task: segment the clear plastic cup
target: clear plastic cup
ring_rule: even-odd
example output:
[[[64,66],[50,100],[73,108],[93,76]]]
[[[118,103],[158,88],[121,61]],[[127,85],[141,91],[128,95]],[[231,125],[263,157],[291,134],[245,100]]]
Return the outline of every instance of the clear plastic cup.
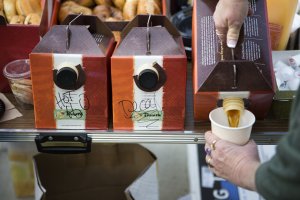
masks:
[[[4,76],[8,79],[9,84],[12,91],[18,104],[19,104],[21,108],[26,109],[32,109],[33,107],[32,85],[32,82],[30,78],[30,64],[28,59],[23,59],[19,60],[16,60],[9,63],[4,67],[3,72]]]

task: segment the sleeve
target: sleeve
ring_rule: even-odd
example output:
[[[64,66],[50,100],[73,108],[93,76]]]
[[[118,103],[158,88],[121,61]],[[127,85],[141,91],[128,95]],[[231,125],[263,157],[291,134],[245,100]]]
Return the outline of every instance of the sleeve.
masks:
[[[297,96],[294,102],[293,108],[290,117],[290,121],[288,134],[282,138],[277,147],[277,151],[274,157],[268,162],[264,163],[260,166],[256,172],[255,179],[256,186],[257,190],[264,198],[273,200],[280,199],[299,199],[300,195],[300,90],[298,90]]]

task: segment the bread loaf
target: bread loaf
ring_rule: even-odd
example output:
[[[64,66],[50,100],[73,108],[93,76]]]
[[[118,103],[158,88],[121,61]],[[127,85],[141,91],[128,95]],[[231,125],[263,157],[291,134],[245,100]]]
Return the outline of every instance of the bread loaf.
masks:
[[[136,16],[138,3],[139,3],[139,0],[126,0],[123,10],[123,18],[126,20],[131,20]]]
[[[160,6],[161,8],[160,1],[158,0],[140,0],[138,4],[137,13],[138,14],[161,14],[161,10]]]
[[[16,6],[16,0],[4,0],[3,2],[4,10],[6,17],[8,21],[9,22],[10,22],[13,16],[17,15]]]
[[[83,15],[92,15],[92,10],[89,8],[82,6],[72,1],[67,1],[62,4],[60,9],[59,11],[58,18],[60,23],[63,22],[66,17],[70,14],[78,14],[83,13]]]
[[[25,17],[21,15],[16,15],[12,17],[10,23],[11,24],[24,24]]]

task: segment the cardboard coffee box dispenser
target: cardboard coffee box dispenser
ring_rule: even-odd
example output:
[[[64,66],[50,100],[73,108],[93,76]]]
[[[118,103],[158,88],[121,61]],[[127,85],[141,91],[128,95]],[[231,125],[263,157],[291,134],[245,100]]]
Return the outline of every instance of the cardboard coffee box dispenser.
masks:
[[[228,48],[227,45],[221,42],[216,34],[213,17],[214,11],[218,0],[203,0],[199,1],[195,1],[194,7],[193,26],[193,47],[194,79],[194,116],[196,120],[208,120],[209,112],[218,106],[222,106],[222,99],[229,96],[243,98],[247,109],[253,112],[257,119],[262,119],[267,115],[271,105],[275,89],[275,82],[271,54],[268,27],[266,4],[265,0],[253,0],[249,1],[251,9],[253,10],[253,15],[247,17],[241,30],[239,40],[236,48],[232,49]]]
[[[53,26],[49,32],[44,37],[33,50],[30,56],[31,71],[32,79],[34,101],[35,123],[36,128],[82,129],[108,129],[108,78],[109,60],[115,45],[114,39],[111,32],[104,23],[94,16],[79,16],[69,15],[67,19],[68,25],[59,25]]]
[[[187,61],[181,36],[176,29],[165,16],[155,15],[156,16],[140,15],[134,18],[124,29],[121,36],[121,40],[114,52],[111,60],[113,111],[113,128],[127,130],[184,130],[185,103],[186,73]]]

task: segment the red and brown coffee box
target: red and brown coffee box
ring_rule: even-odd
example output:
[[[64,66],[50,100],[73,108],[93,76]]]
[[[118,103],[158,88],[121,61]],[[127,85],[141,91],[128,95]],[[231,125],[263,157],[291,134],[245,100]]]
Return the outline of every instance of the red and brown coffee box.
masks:
[[[218,0],[202,0],[198,1],[194,1],[193,26],[193,76],[194,98],[194,116],[196,120],[207,120],[210,111],[217,107],[221,103],[223,98],[230,96],[240,97],[244,99],[246,108],[254,113],[257,119],[263,119],[267,115],[271,105],[275,89],[275,82],[273,70],[269,34],[266,5],[265,0],[253,0],[249,1],[250,6],[253,11],[253,15],[247,17],[241,31],[239,40],[236,48],[231,49],[221,42],[217,36],[215,30],[213,15]]]
[[[182,39],[179,33],[165,16],[157,16],[139,15],[128,24],[123,30],[121,39],[111,59],[112,87],[113,125],[113,129],[132,130],[184,130],[185,104],[186,74],[187,62]]]
[[[34,102],[35,124],[36,128],[83,129],[108,129],[109,99],[108,95],[109,81],[109,60],[115,46],[115,42],[111,32],[104,23],[94,16],[81,16],[69,26],[65,25],[59,25],[53,26],[34,49],[30,55],[31,72]],[[71,21],[77,16],[68,16],[68,20]]]

